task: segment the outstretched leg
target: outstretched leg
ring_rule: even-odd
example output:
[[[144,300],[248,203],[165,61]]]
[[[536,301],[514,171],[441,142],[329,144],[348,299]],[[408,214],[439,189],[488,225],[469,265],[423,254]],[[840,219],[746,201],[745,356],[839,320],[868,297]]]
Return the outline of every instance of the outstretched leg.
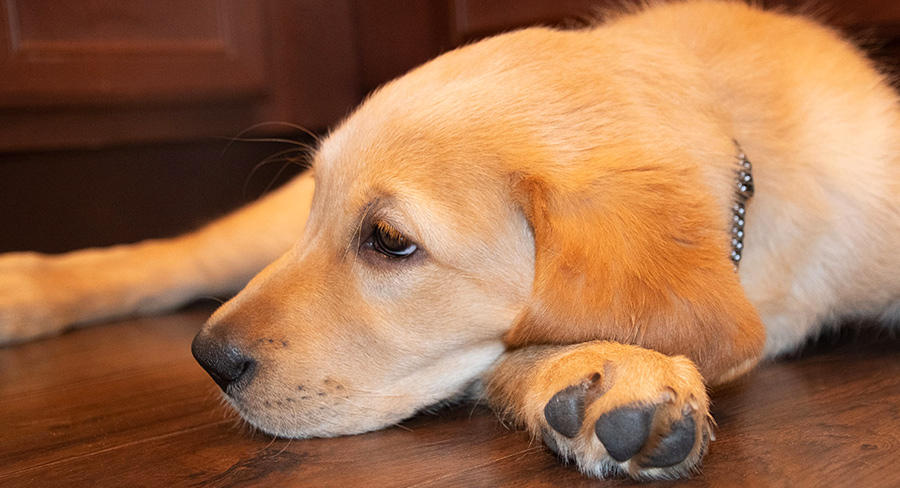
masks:
[[[705,383],[695,365],[683,356],[672,357],[639,347],[604,341],[596,341],[568,346],[532,346],[508,352],[484,378],[485,392],[490,403],[500,414],[527,429],[533,437],[542,439],[550,449],[563,458],[574,462],[583,473],[598,477],[625,475],[638,479],[666,479],[686,476],[698,467],[712,433]]]
[[[57,333],[70,325],[87,323],[129,315],[157,313],[176,307],[199,297],[236,292],[260,270],[287,250],[299,236],[308,218],[314,186],[312,174],[308,172],[299,176],[271,194],[194,232],[173,239],[155,240],[107,248],[81,250],[59,255],[43,255],[35,253],[12,253],[0,255],[0,344],[18,342]]]

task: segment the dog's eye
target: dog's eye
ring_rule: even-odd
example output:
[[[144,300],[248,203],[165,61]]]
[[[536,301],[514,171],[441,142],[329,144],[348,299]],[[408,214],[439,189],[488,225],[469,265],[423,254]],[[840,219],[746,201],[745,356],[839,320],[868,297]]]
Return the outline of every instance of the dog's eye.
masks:
[[[375,250],[387,256],[395,258],[405,258],[410,256],[417,250],[417,246],[393,227],[386,223],[382,222],[377,222],[374,229],[372,242]]]

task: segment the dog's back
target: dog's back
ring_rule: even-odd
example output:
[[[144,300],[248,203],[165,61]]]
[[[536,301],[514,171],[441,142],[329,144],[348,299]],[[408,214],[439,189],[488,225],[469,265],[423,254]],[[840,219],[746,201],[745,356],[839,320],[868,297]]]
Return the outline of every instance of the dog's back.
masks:
[[[741,271],[742,285],[767,327],[767,354],[793,350],[824,324],[836,323],[842,318],[865,317],[897,322],[900,317],[900,252],[900,112],[896,93],[877,69],[858,49],[832,31],[801,17],[789,17],[728,2],[689,3],[653,9],[620,22],[612,29],[645,30],[648,36],[672,36],[672,45],[694,58],[715,98],[708,113],[732,133],[753,162],[757,193],[748,207],[746,247]]]
[[[829,30],[800,17],[787,17],[734,4],[716,2],[703,5],[675,5],[647,12],[655,32],[680,29],[679,39],[699,56],[716,94],[718,111],[753,160],[757,193],[748,209],[746,251],[741,273],[745,289],[767,326],[767,353],[772,354],[794,349],[823,323],[836,323],[841,317],[870,317],[896,322],[900,317],[900,276],[896,271],[900,266],[900,158],[900,111],[895,90],[858,49]],[[707,10],[710,17],[696,14]]]

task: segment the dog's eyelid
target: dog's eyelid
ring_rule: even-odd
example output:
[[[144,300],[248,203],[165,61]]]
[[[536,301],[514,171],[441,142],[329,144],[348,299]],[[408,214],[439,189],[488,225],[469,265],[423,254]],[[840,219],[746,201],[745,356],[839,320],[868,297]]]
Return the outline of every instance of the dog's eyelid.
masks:
[[[417,241],[414,237],[414,233],[409,231],[406,227],[401,224],[397,223],[398,219],[392,218],[387,216],[383,217],[379,214],[376,213],[367,225],[369,226],[371,231],[378,227],[392,234],[398,234],[403,237],[410,240]]]
[[[372,198],[359,212],[357,223],[352,238],[361,255],[379,256],[395,263],[419,261],[427,254],[414,227],[407,224],[410,220],[406,212],[403,212],[394,197],[390,195]]]
[[[415,232],[405,224],[406,220],[403,215],[395,209],[383,198],[379,198],[372,201],[366,206],[363,212],[361,228],[359,230],[363,235],[360,237],[366,238],[366,232],[370,232],[374,229],[375,225],[381,224],[399,233],[403,236],[414,241],[417,241]]]

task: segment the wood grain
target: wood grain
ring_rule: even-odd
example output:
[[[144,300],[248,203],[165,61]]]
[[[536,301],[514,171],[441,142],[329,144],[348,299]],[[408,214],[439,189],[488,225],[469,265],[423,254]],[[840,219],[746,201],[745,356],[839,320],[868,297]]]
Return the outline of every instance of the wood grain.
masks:
[[[519,432],[505,428],[490,411],[480,406],[464,405],[412,419],[397,427],[362,435],[330,439],[292,440],[272,439],[243,425],[220,403],[218,390],[190,356],[189,341],[213,308],[202,306],[165,317],[137,319],[70,332],[62,337],[0,350],[0,486],[187,486],[590,486],[632,486],[627,480],[601,481],[586,479]],[[713,393],[718,440],[712,443],[703,474],[691,480],[643,486],[819,486],[888,487],[900,485],[900,472],[895,468],[900,439],[900,341],[866,334],[856,338],[846,334],[797,358],[765,365],[742,382]]]

